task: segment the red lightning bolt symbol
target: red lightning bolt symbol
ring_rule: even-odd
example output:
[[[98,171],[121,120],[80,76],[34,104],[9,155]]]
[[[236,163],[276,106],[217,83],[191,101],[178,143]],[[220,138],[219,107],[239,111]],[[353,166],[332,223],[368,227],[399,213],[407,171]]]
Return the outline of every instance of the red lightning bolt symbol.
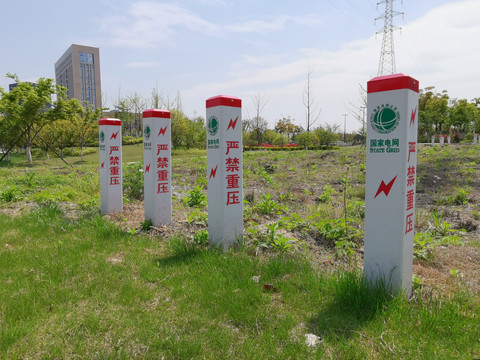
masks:
[[[147,165],[146,168],[145,172],[148,173],[150,169],[151,163]]]
[[[157,136],[164,135],[165,135],[166,130],[167,128],[167,126],[163,127],[165,128],[160,128],[160,130]]]
[[[418,106],[413,110],[412,111],[410,123],[410,125],[413,125],[415,123],[415,119],[417,111]]]
[[[212,177],[215,178],[217,169],[218,168],[218,164],[215,168],[214,170],[212,167],[210,174],[210,178],[209,176],[210,180]]]
[[[116,133],[112,133],[110,141],[112,139],[116,139],[119,132],[117,131]]]
[[[229,124],[227,128],[227,132],[231,127],[234,131],[238,118],[238,116],[235,120],[231,119],[230,120]]]
[[[384,192],[387,197],[397,177],[396,175],[391,181],[387,184],[382,180],[380,185],[374,198],[375,198],[382,192]]]
[[[104,162],[101,163],[101,168],[104,168]]]

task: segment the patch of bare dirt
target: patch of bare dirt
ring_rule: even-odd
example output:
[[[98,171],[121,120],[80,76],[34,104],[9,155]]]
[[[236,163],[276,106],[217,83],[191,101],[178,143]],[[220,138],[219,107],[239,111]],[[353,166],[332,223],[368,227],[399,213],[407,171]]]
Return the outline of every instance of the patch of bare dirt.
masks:
[[[467,289],[476,294],[480,294],[480,249],[470,246],[450,246],[436,248],[434,262],[431,264],[414,263],[414,273],[418,275],[426,285],[433,287],[445,294],[453,294],[459,289]]]

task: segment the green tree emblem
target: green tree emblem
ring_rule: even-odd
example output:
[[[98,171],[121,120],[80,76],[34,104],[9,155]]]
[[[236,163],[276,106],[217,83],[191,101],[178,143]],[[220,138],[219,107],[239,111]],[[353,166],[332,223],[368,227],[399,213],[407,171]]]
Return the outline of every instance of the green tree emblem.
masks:
[[[148,139],[150,138],[151,134],[151,129],[149,125],[146,125],[144,130],[145,138]]]
[[[105,135],[103,131],[101,131],[100,134],[100,141],[102,144],[105,140]]]
[[[219,125],[219,124],[218,120],[213,116],[209,118],[208,123],[208,131],[211,136],[215,136],[218,131]]]
[[[372,128],[377,132],[381,134],[387,134],[393,132],[397,127],[399,123],[400,119],[400,113],[396,110],[398,109],[393,107],[393,105],[386,105],[381,105],[376,108],[371,116],[370,121]]]

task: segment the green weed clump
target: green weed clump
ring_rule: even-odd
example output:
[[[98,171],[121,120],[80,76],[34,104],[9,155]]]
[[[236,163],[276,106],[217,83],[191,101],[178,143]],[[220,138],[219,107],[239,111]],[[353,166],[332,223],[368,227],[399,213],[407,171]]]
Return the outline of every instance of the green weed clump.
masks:
[[[391,297],[382,286],[366,286],[362,274],[354,270],[322,270],[280,243],[280,248],[265,256],[252,256],[248,248],[224,251],[207,248],[208,235],[205,230],[197,231],[192,239],[177,234],[167,239],[122,231],[119,227],[98,215],[75,220],[67,217],[56,204],[49,204],[17,217],[0,216],[0,359],[34,358],[184,358],[232,358],[267,358],[273,354],[275,358],[397,358],[401,359],[475,357],[480,353],[478,322],[476,316],[480,310],[478,300],[471,294],[464,292],[447,299],[416,296],[409,301],[402,297]],[[281,238],[280,225],[272,224],[265,234],[272,245]],[[306,334],[313,334],[320,339],[315,347],[306,346]]]
[[[129,163],[123,167],[123,191],[126,198],[131,201],[138,200],[142,200],[144,193],[144,183],[143,162],[139,162],[137,163]]]
[[[207,196],[202,192],[204,187],[200,186],[194,186],[192,190],[189,191],[188,195],[184,198],[184,202],[186,206],[198,208],[202,208],[206,206],[207,204]]]
[[[439,212],[435,211],[432,214],[432,221],[427,222],[429,223],[428,229],[424,232],[416,232],[414,239],[414,258],[427,261],[433,259],[433,252],[436,247],[440,245],[458,245],[463,244],[459,235],[465,231],[453,229],[451,224],[442,219],[443,214]]]

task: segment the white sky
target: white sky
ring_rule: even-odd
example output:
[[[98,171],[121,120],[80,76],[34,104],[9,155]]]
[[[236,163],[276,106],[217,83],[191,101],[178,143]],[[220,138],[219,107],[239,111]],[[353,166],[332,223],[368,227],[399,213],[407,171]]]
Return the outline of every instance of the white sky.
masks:
[[[34,81],[40,77],[54,78],[54,63],[72,43],[100,47],[102,90],[110,107],[119,94],[125,96],[136,92],[148,98],[155,85],[166,96],[173,98],[180,91],[184,110],[188,116],[198,115],[205,116],[205,99],[222,94],[243,98],[243,119],[254,116],[253,96],[259,93],[269,99],[262,113],[272,127],[282,116],[290,116],[297,125],[305,126],[305,108],[302,101],[308,70],[312,69],[312,91],[322,112],[318,123],[343,124],[343,115],[349,102],[357,104],[359,100],[358,89],[377,74],[382,36],[374,34],[384,26],[381,20],[374,24],[374,18],[382,15],[383,5],[377,10],[375,0],[192,0],[173,1],[95,0],[71,1],[61,0],[19,0],[2,2],[0,14],[0,86],[7,88],[11,80],[4,77],[7,72],[17,73],[23,81]],[[439,90],[447,89],[451,97],[471,99],[480,96],[480,20],[480,0],[404,0],[395,2],[395,9],[405,14],[395,18],[394,23],[403,29],[394,33],[397,70],[418,79],[421,87],[434,86]],[[358,129],[361,125],[350,114],[347,118],[347,131]]]

